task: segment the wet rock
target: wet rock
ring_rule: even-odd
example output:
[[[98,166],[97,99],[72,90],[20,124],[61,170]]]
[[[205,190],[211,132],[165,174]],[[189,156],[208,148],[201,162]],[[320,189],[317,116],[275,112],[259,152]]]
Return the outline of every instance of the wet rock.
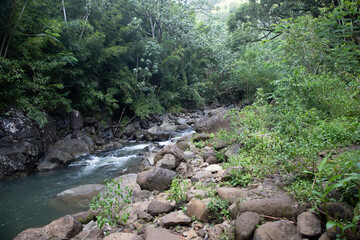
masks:
[[[174,156],[170,154],[165,154],[163,158],[157,162],[156,167],[158,167],[172,170],[173,169],[176,167],[176,160]]]
[[[113,233],[104,238],[104,240],[142,240],[144,239],[136,234],[131,233],[127,233],[117,232],[118,233]]]
[[[249,239],[255,230],[257,225],[259,224],[261,220],[260,216],[256,213],[252,212],[246,212],[242,214],[236,219],[235,225],[236,233],[236,240],[244,240]]]
[[[234,239],[235,234],[235,230],[231,223],[230,223],[226,221],[221,224],[218,224],[211,228],[210,228],[208,232],[209,236],[209,240],[216,240],[225,238],[226,239]]]
[[[235,202],[239,199],[244,198],[248,195],[247,192],[239,188],[227,187],[217,187],[216,190],[220,198],[223,199],[228,200],[231,204]]]
[[[169,132],[171,133],[176,132],[177,128],[178,127],[168,122],[166,122],[162,124],[159,128],[160,131],[165,132]]]
[[[187,215],[191,217],[194,216],[196,220],[204,222],[207,222],[209,219],[210,212],[207,206],[210,201],[210,199],[205,199],[201,200],[194,198],[192,198],[188,204],[187,207]]]
[[[124,146],[121,143],[117,142],[112,142],[110,143],[109,143],[101,147],[101,151],[113,151],[121,148]]]
[[[77,157],[84,154],[88,154],[90,152],[88,147],[87,144],[80,140],[76,139],[63,139],[58,141],[49,147],[49,149],[45,155],[44,160],[45,162],[58,163],[62,165],[66,165],[68,164]]]
[[[147,190],[154,191],[152,190],[164,191],[170,188],[171,183],[176,174],[174,171],[166,169],[161,168],[158,168],[154,169],[142,172],[138,175],[136,180],[137,182],[140,186],[142,190]]]
[[[270,199],[265,199],[253,200],[245,202],[240,203],[230,210],[231,216],[234,218],[236,218],[238,214],[245,212],[255,212],[259,214],[277,217],[296,218],[298,212],[294,206],[293,202],[287,201],[286,199],[274,198],[268,198]]]
[[[165,146],[157,153],[156,154],[154,158],[154,164],[155,164],[163,158],[166,154],[170,154],[174,156],[176,160],[176,166],[177,166],[182,162],[186,161],[186,157],[183,151],[180,149],[174,144],[170,144]]]
[[[166,215],[162,217],[161,222],[162,225],[165,226],[169,226],[184,225],[188,225],[190,224],[192,220],[181,210],[178,211],[174,212],[173,212]]]
[[[210,139],[210,135],[205,133],[201,133],[199,134],[195,134],[192,138],[194,142],[205,141],[209,139]]]
[[[196,119],[195,125],[194,127],[197,132],[202,132],[213,133],[217,132],[221,129],[229,129],[230,125],[230,121],[229,117],[225,117],[225,115],[229,112],[224,108],[218,108],[209,112],[203,117],[197,120]]]
[[[169,230],[162,228],[157,228],[149,227],[147,228],[146,229],[144,235],[145,240],[183,240],[183,238],[179,235],[173,233]]]
[[[171,133],[169,132],[165,132],[161,131],[159,126],[154,126],[147,130],[146,138],[150,141],[155,141],[153,140],[160,141],[168,140],[171,135]]]
[[[306,236],[316,236],[320,234],[321,232],[321,221],[313,214],[309,212],[305,212],[301,214],[300,214],[297,219],[297,228],[300,232],[302,234]]]
[[[91,202],[92,198],[96,196],[97,194],[105,189],[105,185],[97,184],[85,184],[87,185],[83,185],[69,189],[66,190],[56,195],[57,199],[68,203],[75,202],[76,202],[82,205],[87,205]]]
[[[297,229],[290,221],[281,220],[279,221],[273,222],[269,222],[260,226],[255,232],[254,236],[254,240],[270,240],[274,239],[281,240],[281,239],[286,240],[302,240],[302,237],[300,233]]]
[[[156,201],[151,202],[148,207],[147,210],[152,216],[156,216],[162,213],[168,213],[174,210],[174,206],[170,205],[172,204],[154,200]]]

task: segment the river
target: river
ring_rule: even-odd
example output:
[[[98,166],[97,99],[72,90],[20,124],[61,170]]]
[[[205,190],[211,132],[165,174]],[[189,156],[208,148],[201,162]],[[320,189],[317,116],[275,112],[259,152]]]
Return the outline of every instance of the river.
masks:
[[[146,152],[146,148],[153,142],[140,142],[142,143],[128,142],[123,148],[113,151],[80,157],[77,161],[64,168],[49,172],[34,174],[27,177],[0,183],[0,240],[5,240],[12,239],[19,233],[25,229],[36,227],[41,227],[56,219],[65,215],[87,210],[89,206],[82,206],[78,204],[66,205],[59,204],[54,198],[57,194],[67,189],[85,184],[96,183],[102,183],[107,179],[111,179],[122,175],[125,168],[127,173],[138,173],[141,159]],[[176,136],[168,141],[158,143],[163,146],[174,141],[183,135],[191,133],[191,131],[186,131],[176,134]]]

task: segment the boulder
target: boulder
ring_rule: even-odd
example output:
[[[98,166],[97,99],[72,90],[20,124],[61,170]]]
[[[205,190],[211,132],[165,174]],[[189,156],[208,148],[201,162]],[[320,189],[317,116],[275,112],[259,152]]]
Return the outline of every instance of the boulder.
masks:
[[[211,156],[207,158],[205,162],[209,164],[210,165],[219,163],[216,157],[215,156]]]
[[[298,214],[297,210],[294,206],[293,202],[289,201],[285,199],[277,198],[270,198],[266,199],[253,200],[245,202],[239,203],[235,207],[231,208],[230,213],[233,218],[237,218],[237,215],[244,212],[255,212],[262,215],[266,215],[270,216],[277,217],[296,218]]]
[[[234,225],[233,227],[232,224],[227,221],[226,221],[222,223],[214,226],[208,230],[209,240],[229,239],[234,239],[235,233]]]
[[[145,240],[183,240],[183,238],[179,235],[173,233],[169,230],[163,228],[159,228],[147,227],[145,231],[144,236]]]
[[[229,187],[217,187],[216,190],[220,198],[223,199],[228,200],[231,204],[235,202],[239,199],[244,198],[248,195],[247,192],[239,188]]]
[[[136,181],[140,186],[142,190],[147,190],[154,191],[152,190],[164,191],[170,188],[171,183],[176,174],[174,171],[166,169],[161,168],[157,168],[155,169],[154,169],[142,172],[138,175]]]
[[[217,164],[212,164],[205,168],[205,171],[212,172],[210,173],[215,173],[220,171],[223,170],[221,166]]]
[[[58,238],[61,239],[67,239],[71,238],[77,234],[82,230],[82,226],[80,222],[75,218],[69,215],[63,217],[52,222],[44,227],[40,228],[33,228],[25,230],[15,237],[14,239],[17,240],[39,239],[41,240]]]
[[[111,142],[101,147],[101,151],[113,151],[121,148],[124,146],[121,143],[117,142]]]
[[[192,220],[181,210],[178,211],[174,212],[173,212],[166,215],[162,217],[161,222],[162,226],[167,226],[186,225],[190,225]]]
[[[225,117],[227,113],[228,113],[226,109],[221,107],[213,110],[209,112],[203,117],[197,120],[196,120],[194,128],[198,132],[216,133],[217,132],[221,129],[226,129],[227,131],[230,127],[230,121],[229,117]]]
[[[293,224],[289,221],[284,220],[280,220],[280,221],[273,222],[269,222],[260,226],[255,232],[254,236],[254,240],[271,240],[275,239],[280,240],[302,240],[302,238],[301,234]]]
[[[85,184],[87,185],[83,185],[69,189],[66,190],[56,195],[56,199],[63,201],[67,203],[72,203],[76,202],[79,204],[83,205],[87,205],[91,202],[92,198],[96,196],[97,194],[105,189],[105,185],[99,184]]]
[[[70,114],[70,127],[74,130],[79,129],[83,127],[83,120],[80,112],[76,110],[73,110]]]
[[[183,151],[187,151],[186,150],[190,149],[190,144],[188,142],[182,141],[181,142],[177,142],[176,145],[176,146]]]
[[[345,203],[335,202],[327,202],[326,205],[328,213],[331,217],[339,219],[347,219],[348,221],[352,221],[353,217],[354,209],[349,205]],[[325,211],[322,205],[320,205],[320,209],[324,212]]]
[[[242,214],[236,219],[235,225],[236,233],[236,240],[248,240],[255,230],[257,225],[259,224],[261,220],[260,216],[256,213],[252,212],[246,212]]]
[[[142,240],[144,239],[136,234],[132,233],[116,232],[117,233],[112,233],[104,238],[102,239],[107,240]]]
[[[193,176],[194,174],[194,166],[190,163],[182,162],[177,168],[176,170],[177,174],[183,177],[184,178],[188,178]]]
[[[194,176],[191,177],[191,181],[193,182],[197,182],[204,179],[210,178],[212,175],[210,171],[201,171],[197,172]]]
[[[87,154],[90,152],[88,147],[86,143],[78,139],[62,139],[51,145],[45,155],[44,160],[45,162],[58,163],[61,165],[67,165],[77,157],[81,155]]]
[[[82,224],[87,224],[92,221],[95,220],[95,219],[97,212],[89,209],[88,211],[81,212],[71,215],[75,218]]]
[[[217,139],[215,143],[214,144],[214,148],[217,152],[218,151],[228,146],[229,144],[229,143],[221,139]]]
[[[168,140],[170,138],[171,134],[170,132],[164,132],[160,130],[160,127],[156,126],[154,126],[147,130],[146,136],[147,140],[152,141],[161,141]]]
[[[177,166],[182,162],[186,161],[186,157],[183,151],[180,149],[174,144],[169,144],[165,146],[157,153],[156,154],[154,158],[154,164],[155,164],[163,158],[166,154],[170,154],[174,156],[176,160],[176,166]]]
[[[204,222],[207,222],[209,219],[210,212],[207,206],[210,201],[210,199],[205,199],[201,200],[194,198],[192,198],[188,204],[187,207],[187,215],[191,217],[194,216],[196,220]]]
[[[160,131],[164,132],[168,132],[173,133],[177,131],[177,126],[174,125],[168,122],[164,122],[159,128]]]
[[[150,203],[147,209],[147,210],[152,216],[156,216],[163,213],[168,213],[174,210],[174,206],[171,205],[171,204],[155,200]]]
[[[103,239],[103,231],[100,229],[96,227],[96,223],[95,226],[95,227],[85,231],[85,230],[82,231],[78,234],[72,238],[70,239],[73,240],[99,240]]]
[[[174,156],[170,154],[165,154],[163,158],[157,162],[156,167],[158,167],[172,170],[173,169],[176,167],[176,160]]]
[[[210,135],[205,133],[198,133],[200,134],[195,134],[192,138],[194,142],[205,141],[209,139],[210,139]]]
[[[302,234],[306,236],[316,236],[320,234],[321,234],[321,222],[315,215],[310,212],[304,212],[299,215],[297,219],[297,228],[300,232]]]

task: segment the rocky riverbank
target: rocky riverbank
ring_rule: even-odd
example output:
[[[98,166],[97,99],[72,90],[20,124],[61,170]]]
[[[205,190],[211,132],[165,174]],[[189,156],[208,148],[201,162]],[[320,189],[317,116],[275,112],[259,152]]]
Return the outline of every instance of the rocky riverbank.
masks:
[[[336,234],[333,228],[325,231],[323,217],[311,211],[310,205],[305,204],[301,205],[283,191],[284,185],[292,179],[287,176],[273,175],[261,180],[254,178],[252,183],[246,187],[232,187],[229,183],[229,177],[233,171],[242,174],[241,166],[225,170],[214,149],[221,150],[225,154],[220,158],[225,158],[236,152],[240,145],[226,144],[209,133],[228,127],[229,121],[223,118],[226,109],[209,110],[193,124],[198,133],[182,137],[177,143],[165,146],[161,149],[151,148],[141,163],[142,173],[121,176],[123,183],[133,189],[132,200],[127,209],[129,215],[127,222],[114,227],[107,225],[99,229],[96,223],[96,216],[99,212],[89,211],[63,217],[42,228],[27,229],[18,235],[15,239],[139,239],[151,240],[174,239],[212,239],[254,239],[258,240],[267,239],[322,239],[333,239]],[[327,208],[333,215],[343,214],[345,218],[352,218],[346,214],[352,212],[340,205]],[[174,181],[176,176],[181,179]]]

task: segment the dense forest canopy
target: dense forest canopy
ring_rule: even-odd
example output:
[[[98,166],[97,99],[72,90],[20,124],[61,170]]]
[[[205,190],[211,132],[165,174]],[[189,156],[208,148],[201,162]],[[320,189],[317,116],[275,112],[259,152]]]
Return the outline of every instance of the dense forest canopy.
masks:
[[[306,67],[312,74],[329,73],[340,74],[346,84],[357,78],[359,58],[359,7],[356,1],[340,1],[276,0],[246,1],[234,12],[229,1],[126,0],[82,0],[49,2],[44,0],[8,0],[0,2],[1,20],[0,35],[1,45],[0,110],[5,113],[9,106],[19,107],[39,122],[45,122],[43,111],[75,108],[85,112],[91,112],[105,109],[112,115],[125,107],[133,114],[144,117],[167,110],[176,111],[184,107],[195,107],[214,102],[238,102],[245,99],[251,99],[259,86],[271,92],[274,86],[270,83],[290,73],[294,67]],[[218,14],[215,7],[221,4],[232,13],[225,24],[221,19],[223,14]]]

